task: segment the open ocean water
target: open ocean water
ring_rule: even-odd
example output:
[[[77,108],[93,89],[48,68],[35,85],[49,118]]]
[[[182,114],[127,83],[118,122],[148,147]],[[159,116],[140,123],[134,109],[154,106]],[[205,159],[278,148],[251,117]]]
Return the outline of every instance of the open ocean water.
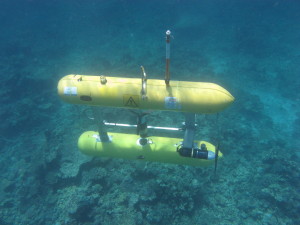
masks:
[[[0,75],[1,81],[0,104],[0,225],[73,225],[77,224],[144,225],[150,224],[249,225],[300,225],[300,12],[300,0],[150,0],[0,0]],[[164,79],[165,67],[165,33],[168,28],[172,31],[171,46],[171,80],[179,80],[216,83],[227,89],[235,98],[235,102],[227,109],[220,113],[218,123],[215,115],[198,115],[197,120],[198,126],[196,137],[216,144],[216,140],[220,140],[220,147],[224,157],[219,160],[217,174],[214,176],[214,167],[197,167],[105,158],[93,158],[81,154],[77,147],[77,140],[82,132],[97,128],[84,114],[86,107],[64,103],[57,94],[57,83],[66,74],[83,74],[141,78],[140,65],[144,66],[149,79]],[[179,127],[184,119],[182,113],[154,112],[149,119],[149,125]],[[102,115],[111,122],[134,123],[136,118],[127,110],[112,108],[101,108]]]

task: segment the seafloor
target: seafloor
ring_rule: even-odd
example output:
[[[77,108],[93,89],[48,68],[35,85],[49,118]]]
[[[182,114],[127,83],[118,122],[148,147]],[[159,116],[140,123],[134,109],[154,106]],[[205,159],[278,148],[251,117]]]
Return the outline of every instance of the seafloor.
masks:
[[[0,73],[1,77],[0,140],[1,151],[0,164],[0,225],[39,224],[51,225],[78,224],[174,224],[227,225],[238,224],[249,225],[300,224],[300,170],[299,166],[300,148],[300,77],[300,1],[269,0],[263,1],[254,0],[156,1],[75,1],[0,0]],[[221,113],[217,124],[215,115],[198,115],[197,120],[198,125],[197,138],[216,143],[219,139],[224,156],[219,162],[216,176],[213,167],[204,168],[105,158],[92,158],[80,154],[77,148],[77,139],[82,132],[96,129],[95,125],[83,115],[86,107],[67,104],[59,99],[56,88],[58,80],[65,75],[73,73],[127,77],[140,77],[140,65],[144,66],[149,78],[160,79],[164,78],[165,36],[166,29],[172,29],[171,52],[171,79],[178,80],[215,82],[230,91],[236,99],[233,105]],[[154,112],[149,118],[150,125],[179,127],[183,119],[182,113]],[[125,109],[101,108],[103,117],[111,122],[132,123],[136,119]]]

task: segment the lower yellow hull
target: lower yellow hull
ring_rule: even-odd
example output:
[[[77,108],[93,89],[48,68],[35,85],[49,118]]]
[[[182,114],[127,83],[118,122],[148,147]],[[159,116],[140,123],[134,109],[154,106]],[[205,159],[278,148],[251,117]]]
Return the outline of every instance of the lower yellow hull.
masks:
[[[142,160],[156,162],[169,163],[182,165],[199,166],[206,166],[214,164],[214,160],[209,160],[186,157],[180,156],[176,148],[181,145],[182,139],[177,138],[159,137],[154,136],[152,137],[148,137],[148,143],[143,146],[139,144],[140,136],[132,134],[114,133],[108,133],[111,140],[110,142],[101,142],[99,139],[98,132],[92,131],[87,131],[81,135],[78,141],[78,146],[81,152],[87,155],[93,156],[119,158],[135,160]],[[209,151],[215,152],[215,146],[208,142],[202,141],[195,141],[195,145],[199,146],[204,143]],[[219,151],[219,157],[222,157],[222,153]]]

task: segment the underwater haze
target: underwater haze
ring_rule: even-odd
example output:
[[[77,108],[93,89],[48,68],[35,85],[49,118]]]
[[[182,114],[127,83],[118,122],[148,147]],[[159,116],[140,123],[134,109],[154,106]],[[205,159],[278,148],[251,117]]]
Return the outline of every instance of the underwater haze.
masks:
[[[1,80],[0,107],[0,225],[7,225],[86,225],[126,225],[170,224],[229,225],[237,224],[250,225],[289,225],[300,224],[300,27],[300,0],[294,0],[84,0],[0,0],[0,74]],[[164,79],[165,73],[166,40],[164,34],[169,28],[172,32],[170,68],[172,80],[216,83],[230,92],[235,98],[235,103],[217,115],[198,115],[196,139],[208,141],[215,144],[219,142],[223,157],[219,159],[216,175],[213,166],[197,167],[132,160],[88,157],[80,153],[77,146],[78,137],[85,131],[98,129],[96,125],[85,115],[87,106],[67,104],[57,94],[57,82],[64,76],[70,74],[104,75],[118,77],[141,78],[140,65],[144,66],[149,79]],[[184,120],[183,113],[155,111],[148,118],[149,125],[157,126],[180,127]],[[110,122],[135,124],[136,119],[129,110],[101,107],[101,116]],[[120,128],[108,128],[116,132]]]

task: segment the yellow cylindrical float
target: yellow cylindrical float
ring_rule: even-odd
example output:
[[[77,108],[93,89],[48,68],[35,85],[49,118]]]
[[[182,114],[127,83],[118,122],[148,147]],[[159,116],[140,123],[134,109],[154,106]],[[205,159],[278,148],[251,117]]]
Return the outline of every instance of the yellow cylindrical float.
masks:
[[[169,85],[166,85],[164,80],[147,79],[147,91],[146,95],[141,95],[142,85],[141,79],[133,78],[125,78],[98,76],[82,75],[76,75],[72,74],[64,77],[58,82],[58,94],[63,100],[69,103],[90,105],[141,109],[162,110],[176,111],[196,113],[215,113],[223,110],[234,102],[234,97],[225,89],[218,85],[213,83],[199,82],[175,81],[171,81]]]
[[[168,163],[193,166],[206,166],[214,164],[215,160],[207,160],[181,156],[177,151],[177,147],[182,143],[182,139],[177,138],[159,137],[153,136],[147,138],[148,143],[144,145],[139,144],[140,137],[138,135],[118,133],[108,133],[111,140],[110,142],[101,142],[99,139],[98,132],[92,131],[87,131],[81,135],[78,141],[78,146],[81,152],[87,155],[91,156],[106,157],[127,159],[136,160],[142,160],[156,162]],[[209,142],[203,141],[195,141],[195,146],[201,146],[201,144],[205,144],[208,151],[215,152],[215,146]],[[219,157],[222,157],[222,153],[219,151]]]

